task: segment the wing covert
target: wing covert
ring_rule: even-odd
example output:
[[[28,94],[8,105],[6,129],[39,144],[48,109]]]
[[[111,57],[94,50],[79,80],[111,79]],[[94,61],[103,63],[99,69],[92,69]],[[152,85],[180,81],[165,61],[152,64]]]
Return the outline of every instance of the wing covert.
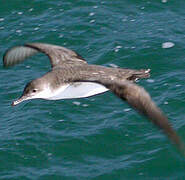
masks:
[[[73,51],[64,47],[60,46],[53,45],[44,43],[27,43],[27,44],[20,46],[16,46],[9,49],[5,52],[3,59],[3,63],[5,67],[12,66],[19,63],[23,61],[29,57],[34,55],[39,52],[46,54],[49,57],[50,61],[52,67],[58,66],[62,65],[60,66],[69,65],[67,64],[75,65],[87,63],[80,55]]]
[[[88,63],[78,54],[76,52],[61,46],[54,45],[43,43],[29,43],[25,45],[25,46],[33,48],[45,54],[49,57],[52,67],[59,66],[63,66],[71,64],[72,65],[84,64]]]

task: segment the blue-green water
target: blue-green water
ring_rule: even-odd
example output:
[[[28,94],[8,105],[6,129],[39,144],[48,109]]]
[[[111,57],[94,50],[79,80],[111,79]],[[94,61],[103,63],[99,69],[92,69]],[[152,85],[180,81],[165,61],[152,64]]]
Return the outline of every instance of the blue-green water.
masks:
[[[53,101],[35,100],[23,103],[16,107],[10,107],[11,102],[19,96],[27,82],[44,74],[51,67],[45,55],[38,55],[13,68],[4,69],[1,61],[0,73],[1,77],[0,82],[1,107],[0,112],[0,179],[45,179],[95,179],[99,180],[128,179],[185,179],[185,160],[163,134],[146,120],[109,92],[101,95],[85,99]],[[148,90],[155,101],[167,115],[172,124],[185,143],[185,84],[185,32],[185,2],[181,0],[177,1],[170,0],[170,2],[137,0],[115,0],[100,1],[96,0],[68,0],[58,1],[40,0],[36,1],[20,0],[11,0],[7,1],[1,1],[0,12],[0,59],[7,48],[27,42],[46,42],[61,45],[75,50],[80,54],[90,63],[108,66],[114,64],[123,67],[140,69],[141,68],[150,68],[152,72],[149,80],[142,80],[138,83]],[[174,46],[170,48],[162,48],[162,44],[166,42],[172,42]]]

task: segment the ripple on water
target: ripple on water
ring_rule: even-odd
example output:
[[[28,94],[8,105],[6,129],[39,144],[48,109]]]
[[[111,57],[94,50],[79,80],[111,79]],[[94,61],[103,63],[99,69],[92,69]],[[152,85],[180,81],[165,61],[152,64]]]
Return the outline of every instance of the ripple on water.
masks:
[[[52,101],[38,100],[29,101],[12,108],[11,101],[21,94],[22,90],[27,82],[48,70],[49,66],[47,57],[38,55],[25,62],[25,64],[6,69],[1,66],[0,91],[1,98],[0,135],[0,155],[1,159],[0,168],[0,179],[94,179],[155,179],[159,177],[163,179],[182,179],[185,175],[184,163],[182,157],[178,157],[176,150],[169,142],[167,138],[150,123],[119,99],[109,92],[101,95],[79,100]],[[173,1],[161,0],[161,2],[147,1],[138,2],[130,1],[116,1],[111,0],[102,2],[97,0],[91,1],[80,1],[76,4],[72,1],[53,1],[42,0],[25,2],[13,1],[9,3],[2,3],[0,21],[1,39],[0,54],[2,59],[3,53],[9,47],[26,42],[36,41],[60,44],[77,51],[91,64],[109,65],[113,67],[117,66],[138,69],[151,68],[151,78],[137,83],[143,85],[166,114],[179,135],[185,140],[184,125],[185,104],[184,97],[184,61],[184,18],[182,14],[184,13],[185,1]]]

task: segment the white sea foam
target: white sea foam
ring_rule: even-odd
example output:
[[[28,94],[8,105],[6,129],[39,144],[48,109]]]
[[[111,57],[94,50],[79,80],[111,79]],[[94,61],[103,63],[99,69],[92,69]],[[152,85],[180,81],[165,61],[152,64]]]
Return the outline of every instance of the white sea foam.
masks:
[[[162,48],[170,48],[174,46],[175,44],[172,42],[166,42],[162,44]]]
[[[166,101],[163,103],[166,105],[169,103]]]
[[[147,79],[146,81],[150,83],[152,83],[156,81],[152,79],[151,79]]]
[[[119,45],[115,47],[114,51],[117,52],[123,47],[121,46],[119,46]]]
[[[86,104],[81,105],[84,107],[88,107],[90,105]]]
[[[23,12],[19,12],[16,14],[21,15],[23,14]]]
[[[37,27],[33,29],[36,31],[39,30],[39,27]]]
[[[79,103],[81,102],[75,101],[72,103],[78,106],[82,103]]]
[[[16,30],[17,33],[21,33],[23,31],[21,30]]]
[[[131,108],[126,108],[125,107],[124,112],[127,112],[131,110]]]
[[[122,22],[126,22],[127,20],[127,18],[123,18],[122,21]]]
[[[60,122],[66,121],[62,119],[58,120]]]
[[[94,23],[96,21],[94,19],[90,21],[90,23]]]
[[[28,10],[29,12],[33,11],[33,8],[31,8]]]
[[[64,37],[64,35],[62,34],[60,34],[59,37],[60,38]]]
[[[88,14],[90,15],[88,16],[92,16],[96,13],[92,12]]]

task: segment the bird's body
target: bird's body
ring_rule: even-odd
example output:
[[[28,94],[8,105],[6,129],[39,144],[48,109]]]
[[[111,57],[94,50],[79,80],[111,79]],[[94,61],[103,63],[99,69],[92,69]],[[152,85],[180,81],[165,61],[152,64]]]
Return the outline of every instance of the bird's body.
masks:
[[[145,116],[149,119],[156,125],[164,131],[174,144],[176,144],[180,150],[184,151],[184,145],[169,123],[167,118],[151,99],[148,93],[141,87],[134,83],[137,79],[149,77],[150,70],[138,70],[118,68],[114,68],[95,65],[89,65],[80,55],[73,51],[63,47],[54,45],[39,43],[31,43],[20,46],[16,46],[8,50],[5,54],[3,60],[5,66],[11,66],[18,63],[31,56],[39,52],[46,54],[49,57],[52,68],[51,70],[43,76],[28,83],[25,87],[22,96],[17,100],[12,103],[12,105],[16,105],[26,100],[40,98],[49,100],[53,100],[77,98],[82,98],[91,96],[106,92],[106,91],[110,90],[123,100],[127,101],[129,105],[136,109],[139,113]]]

